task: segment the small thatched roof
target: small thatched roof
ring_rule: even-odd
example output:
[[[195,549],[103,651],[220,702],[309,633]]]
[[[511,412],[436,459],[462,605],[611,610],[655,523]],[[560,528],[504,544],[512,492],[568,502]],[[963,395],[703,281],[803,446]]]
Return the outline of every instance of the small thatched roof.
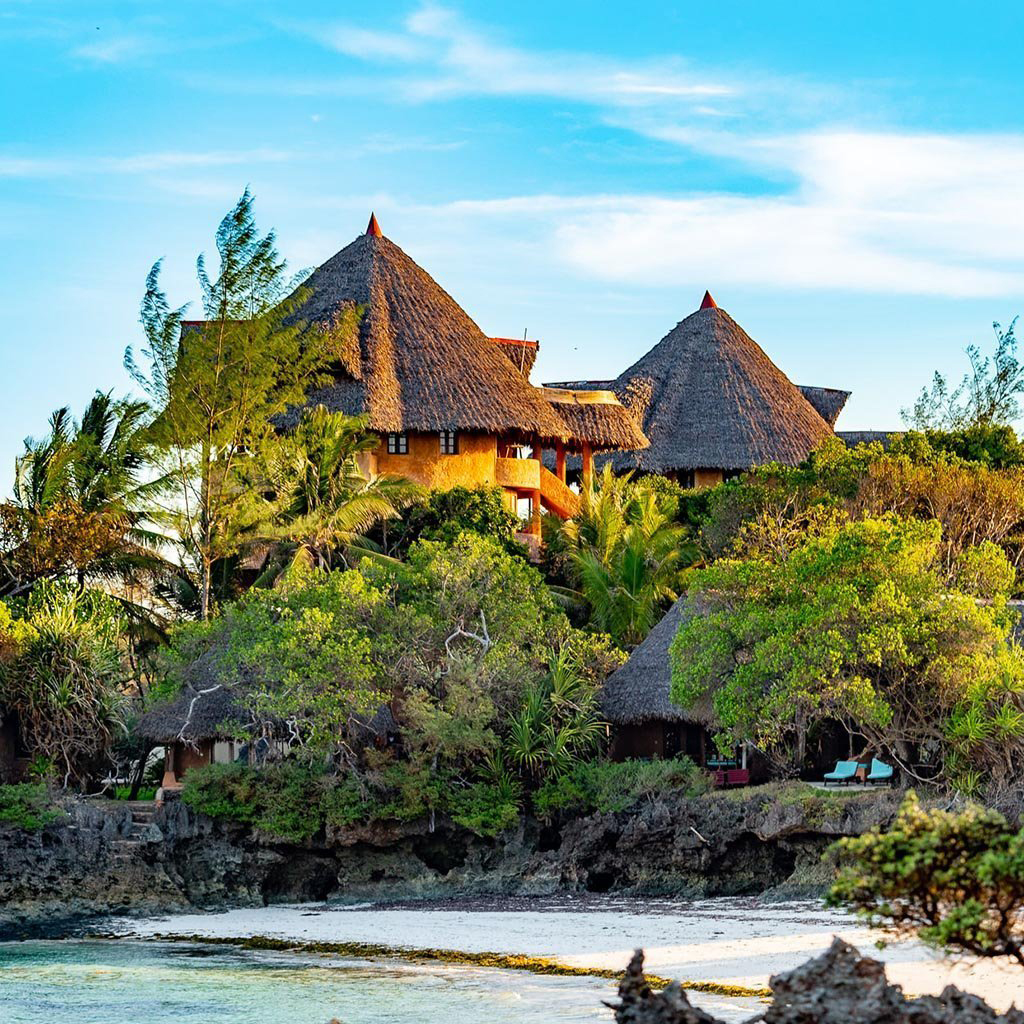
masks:
[[[539,352],[539,342],[531,340],[494,337],[489,340],[496,344],[522,376],[528,381]]]
[[[338,341],[339,370],[333,383],[311,393],[310,402],[351,415],[368,415],[370,429],[382,432],[460,430],[565,440],[567,431],[550,406],[526,380],[499,345],[488,339],[458,303],[392,241],[382,235],[374,218],[368,230],[317,269],[302,286],[310,293],[294,316],[315,328],[331,330],[343,313],[355,307],[364,308],[356,339]]]
[[[617,469],[635,468],[656,473],[700,469],[742,470],[773,461],[795,465],[833,433],[828,424],[766,354],[723,309],[719,309],[707,295],[703,307],[680,322],[661,342],[617,378],[612,387],[625,405],[637,411],[651,446],[641,451],[611,457]]]
[[[837,431],[837,437],[841,439],[847,447],[853,448],[860,444],[875,443],[880,443],[884,449],[888,449],[892,443],[903,435],[903,431],[869,430],[860,431]]]
[[[833,388],[800,385],[799,390],[829,426],[834,426],[847,401],[850,396],[851,392]]]
[[[671,668],[669,650],[687,611],[685,595],[675,602],[666,614],[630,656],[627,662],[612,674],[605,682],[602,699],[603,712],[608,721],[617,725],[641,724],[648,721],[670,721],[714,725],[714,716],[710,697],[701,698],[693,708],[684,710],[671,701]]]
[[[569,432],[568,442],[577,447],[589,441],[594,451],[629,450],[646,447],[648,442],[632,412],[622,405],[613,392],[606,390],[567,390],[545,387],[537,390],[551,403],[554,410]]]
[[[191,743],[220,738],[233,733],[232,726],[241,726],[250,720],[249,714],[238,700],[234,688],[223,686],[208,693],[202,693],[187,685],[174,701],[142,714],[135,729],[142,737],[154,743],[171,743],[179,739]]]

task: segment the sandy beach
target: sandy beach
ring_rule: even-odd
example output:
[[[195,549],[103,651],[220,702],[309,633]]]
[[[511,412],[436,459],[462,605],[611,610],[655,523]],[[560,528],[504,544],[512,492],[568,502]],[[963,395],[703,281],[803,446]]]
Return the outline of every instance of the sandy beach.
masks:
[[[243,938],[257,935],[306,942],[366,942],[413,949],[443,948],[471,952],[487,951],[549,957],[570,965],[621,970],[636,947],[645,948],[648,968],[654,973],[688,981],[707,981],[751,987],[765,986],[771,975],[792,968],[823,951],[836,934],[886,963],[890,979],[902,985],[908,994],[939,993],[948,983],[976,993],[1000,1009],[1024,1001],[1024,971],[1005,964],[947,960],[916,942],[897,942],[880,951],[873,946],[880,937],[849,916],[826,909],[817,901],[763,903],[750,899],[719,899],[691,902],[585,897],[540,900],[512,899],[425,904],[361,905],[295,905],[115,922],[115,931],[127,936],[188,935]],[[692,1002],[736,1021],[760,1007],[757,999],[730,999],[695,992]]]

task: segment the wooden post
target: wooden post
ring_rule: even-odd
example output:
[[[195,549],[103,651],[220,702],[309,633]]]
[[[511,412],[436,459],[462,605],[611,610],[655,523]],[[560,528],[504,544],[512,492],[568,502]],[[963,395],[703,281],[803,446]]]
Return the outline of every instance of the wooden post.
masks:
[[[565,448],[563,442],[557,442],[555,450],[556,462],[556,475],[562,483],[566,483],[566,465]]]
[[[592,448],[590,442],[584,442],[582,450],[582,467],[584,488],[588,489],[592,486],[593,472],[594,468]]]
[[[530,533],[539,538],[541,534],[541,492],[535,489],[531,494],[532,511],[530,527]]]

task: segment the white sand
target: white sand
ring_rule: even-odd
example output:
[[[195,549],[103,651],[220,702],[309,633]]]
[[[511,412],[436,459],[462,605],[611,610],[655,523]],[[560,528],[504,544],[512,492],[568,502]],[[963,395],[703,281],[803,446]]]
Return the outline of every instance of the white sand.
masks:
[[[1024,1002],[1024,970],[992,962],[950,962],[915,942],[901,942],[878,952],[873,945],[877,937],[852,918],[826,909],[816,902],[764,903],[743,899],[717,899],[688,903],[660,900],[562,898],[544,901],[532,910],[529,900],[495,904],[496,910],[481,904],[390,908],[363,905],[352,907],[321,905],[286,906],[117,922],[117,930],[127,935],[194,934],[216,937],[263,936],[308,941],[377,943],[408,948],[443,948],[472,952],[489,951],[551,957],[576,966],[622,969],[636,946],[645,948],[647,969],[663,976],[757,987],[766,985],[771,975],[794,967],[825,950],[836,933],[887,964],[888,976],[911,994],[936,993],[951,983],[982,996],[999,1009]],[[714,997],[695,996],[694,1001],[710,1010],[721,1010],[722,1003]],[[744,1000],[729,1004],[749,1008],[757,1005]]]

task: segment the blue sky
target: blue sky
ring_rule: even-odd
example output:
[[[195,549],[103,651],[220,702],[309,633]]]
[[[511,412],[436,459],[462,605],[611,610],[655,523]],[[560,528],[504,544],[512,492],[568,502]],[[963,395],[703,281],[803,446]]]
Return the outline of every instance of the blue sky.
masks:
[[[839,425],[849,429],[899,426],[899,412],[936,368],[960,375],[967,343],[989,344],[992,320],[1007,322],[1024,306],[1024,78],[1018,71],[1024,19],[1020,4],[912,3],[589,3],[190,3],[0,0],[0,355],[0,491],[25,435],[44,433],[49,410],[69,402],[77,411],[96,388],[126,390],[122,350],[139,339],[137,312],[147,269],[161,256],[172,302],[194,299],[194,256],[211,248],[215,223],[248,184],[255,194],[260,225],[274,227],[293,269],[320,264],[362,230],[372,207],[387,234],[440,281],[488,333],[541,339],[536,381],[617,374],[696,307],[706,286],[796,382],[846,387],[855,392]]]

